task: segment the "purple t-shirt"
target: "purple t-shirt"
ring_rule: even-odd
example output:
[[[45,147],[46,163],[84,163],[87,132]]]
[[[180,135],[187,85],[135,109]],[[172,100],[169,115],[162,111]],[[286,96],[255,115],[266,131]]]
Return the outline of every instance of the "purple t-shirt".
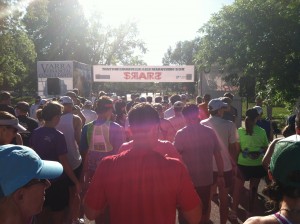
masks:
[[[216,135],[212,129],[206,126],[199,124],[195,124],[193,125],[189,125],[178,131],[175,137],[174,144],[175,147],[181,156],[183,161],[186,165],[193,182],[196,187],[212,185],[213,181],[213,160],[214,152],[220,151],[220,146]]]
[[[54,128],[45,127],[41,127],[36,129],[32,132],[32,134],[30,140],[30,147],[34,149],[39,156],[44,160],[59,161],[59,156],[62,155],[67,154],[67,147],[65,139],[63,133]]]

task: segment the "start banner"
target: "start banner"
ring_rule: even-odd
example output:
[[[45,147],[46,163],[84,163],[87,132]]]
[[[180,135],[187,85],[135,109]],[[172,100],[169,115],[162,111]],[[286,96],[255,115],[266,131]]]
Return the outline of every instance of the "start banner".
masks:
[[[113,66],[93,65],[93,72],[94,82],[156,82],[154,83],[163,82],[194,82],[194,65],[182,66]]]

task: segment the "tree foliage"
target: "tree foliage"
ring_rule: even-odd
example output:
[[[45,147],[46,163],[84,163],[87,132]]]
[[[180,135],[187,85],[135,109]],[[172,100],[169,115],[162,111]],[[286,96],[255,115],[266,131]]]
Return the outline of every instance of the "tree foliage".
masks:
[[[29,74],[29,68],[35,60],[36,56],[34,45],[30,38],[28,36],[21,21],[22,14],[20,11],[16,10],[10,13],[10,7],[14,6],[13,2],[5,1],[0,1],[0,8],[2,13],[0,19],[0,83],[1,89],[11,90],[17,85],[24,82]]]
[[[249,76],[256,79],[256,87],[257,93],[261,92],[269,98],[274,100],[281,99],[292,102],[299,96],[300,48],[300,0],[283,1],[269,0],[236,0],[232,5],[226,6],[220,11],[212,16],[208,23],[203,26],[200,30],[202,36],[198,52],[196,58],[197,63],[200,69],[204,69],[212,65],[217,65],[223,71],[228,74],[228,79],[236,79],[236,81],[242,76]]]
[[[195,65],[194,61],[195,59],[194,57],[198,50],[200,38],[195,38],[194,40],[190,41],[181,41],[177,42],[175,47],[174,49],[170,46],[162,59],[163,65]],[[189,92],[190,94],[194,94],[195,92],[195,86],[197,82],[192,82],[194,83],[180,83],[176,84],[172,83],[162,83],[162,87],[166,90],[172,92]],[[195,73],[195,81],[198,80],[197,75],[197,70]]]

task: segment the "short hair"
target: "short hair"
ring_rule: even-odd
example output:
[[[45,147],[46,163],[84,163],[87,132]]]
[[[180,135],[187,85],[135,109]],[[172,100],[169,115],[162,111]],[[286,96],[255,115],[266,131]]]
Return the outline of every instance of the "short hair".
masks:
[[[186,104],[183,109],[182,112],[183,116],[186,118],[191,118],[198,117],[199,111],[199,109],[197,105],[195,104]]]
[[[211,95],[210,94],[206,94],[203,96],[203,100],[206,101],[210,101],[211,97]]]
[[[12,120],[16,118],[15,116],[8,112],[4,111],[0,111],[0,120]]]
[[[130,126],[138,126],[158,124],[160,121],[159,115],[158,113],[151,104],[145,103],[139,103],[131,108],[130,112],[129,110],[128,118]]]
[[[202,103],[202,99],[203,100],[201,96],[197,96],[196,99],[196,103],[198,104]]]
[[[148,103],[152,103],[153,99],[151,96],[147,96],[146,99],[146,100]]]
[[[171,96],[170,99],[171,104],[174,105],[175,102],[180,101],[181,101],[181,97],[177,94],[175,94]]]
[[[54,101],[50,101],[43,107],[41,117],[42,115],[42,119],[44,119],[46,121],[51,121],[55,116],[60,115],[62,114],[64,106],[59,103],[60,102]]]
[[[157,96],[157,98],[156,96],[154,100],[155,102],[156,103],[161,103],[163,99],[162,98],[161,96]]]
[[[232,101],[234,96],[232,93],[228,92],[226,92],[225,94],[224,92],[224,97],[227,97],[231,99]]]
[[[110,97],[106,96],[102,96],[97,100],[96,105],[96,106],[95,110],[97,114],[101,114],[106,112],[112,109],[113,109],[113,102]]]
[[[9,92],[5,91],[1,91],[0,94],[0,101],[7,100],[11,98],[11,94]]]
[[[73,97],[77,98],[77,94],[73,91],[69,91],[64,95],[67,96],[68,96],[72,98]]]

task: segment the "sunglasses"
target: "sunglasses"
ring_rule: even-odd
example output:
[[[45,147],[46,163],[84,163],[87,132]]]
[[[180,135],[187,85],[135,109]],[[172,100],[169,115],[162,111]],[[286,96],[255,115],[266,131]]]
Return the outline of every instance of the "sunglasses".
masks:
[[[12,132],[16,134],[18,131],[19,130],[11,126],[1,125],[0,126],[7,128],[5,129],[11,129],[14,131]]]
[[[49,187],[50,186],[50,182],[46,179],[32,179],[31,181],[27,183],[24,187],[27,188],[37,184],[42,184]]]

